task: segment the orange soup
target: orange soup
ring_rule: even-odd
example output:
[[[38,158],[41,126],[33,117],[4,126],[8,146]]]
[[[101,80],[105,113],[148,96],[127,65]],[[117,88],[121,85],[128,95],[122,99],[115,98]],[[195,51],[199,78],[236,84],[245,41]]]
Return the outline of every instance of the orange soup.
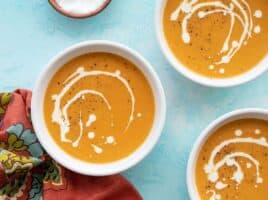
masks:
[[[44,115],[46,124],[49,132],[60,148],[75,158],[88,162],[97,163],[105,163],[119,160],[129,155],[142,145],[150,132],[154,118],[155,107],[153,94],[150,86],[144,75],[134,64],[127,60],[114,54],[104,53],[91,53],[75,58],[60,68],[51,80],[47,88],[44,101]]]
[[[243,74],[253,68],[268,55],[268,5],[267,0],[221,0],[217,1],[211,0],[168,0],[164,11],[163,24],[166,40],[171,50],[177,59],[185,66],[192,71],[209,78],[227,78]]]
[[[227,124],[221,127],[212,134],[207,140],[201,149],[196,165],[196,184],[201,200],[267,200],[268,194],[268,122],[263,120],[253,119],[242,119]]]

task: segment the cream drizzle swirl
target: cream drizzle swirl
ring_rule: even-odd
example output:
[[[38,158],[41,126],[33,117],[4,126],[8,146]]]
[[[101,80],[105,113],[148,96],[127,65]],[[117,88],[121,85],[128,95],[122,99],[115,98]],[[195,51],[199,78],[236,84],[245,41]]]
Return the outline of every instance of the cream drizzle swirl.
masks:
[[[209,181],[215,184],[216,190],[221,190],[227,187],[229,185],[220,181],[219,172],[220,168],[226,165],[229,167],[235,167],[236,170],[230,179],[236,182],[237,186],[241,184],[244,178],[244,173],[240,164],[236,160],[236,158],[243,158],[249,160],[251,166],[251,163],[255,165],[256,173],[256,184],[260,184],[263,183],[263,179],[260,173],[260,165],[259,161],[255,159],[252,155],[244,152],[234,152],[227,155],[216,163],[214,162],[217,155],[226,147],[232,144],[255,144],[263,147],[268,148],[268,143],[265,137],[257,138],[247,137],[241,138],[243,137],[238,137],[224,141],[215,147],[210,155],[208,162],[204,167],[205,172]],[[210,199],[213,200],[217,199],[221,199],[219,195],[216,199],[217,192],[214,190],[209,190],[208,193],[212,192],[213,194]]]
[[[254,27],[253,20],[253,16],[260,19],[262,16],[261,10],[257,10],[254,15],[253,15],[250,7],[246,0],[231,0],[231,4],[227,5],[220,1],[199,2],[199,0],[183,0],[176,10],[171,14],[170,19],[172,21],[177,21],[181,13],[185,13],[181,25],[182,29],[182,33],[181,37],[184,43],[188,44],[192,41],[189,33],[187,29],[189,20],[191,19],[194,14],[198,11],[198,18],[202,19],[209,15],[217,13],[223,13],[223,15],[229,15],[231,20],[230,27],[229,31],[225,40],[223,46],[218,55],[221,55],[221,59],[213,63],[209,68],[214,68],[213,65],[228,64],[236,54],[242,47],[242,46],[247,44],[247,41],[252,37],[253,27]],[[243,31],[240,38],[236,40],[231,41],[231,36],[232,36],[236,20],[237,19],[243,28]],[[254,33],[259,33],[261,29],[257,25],[254,29]],[[213,10],[207,11],[203,11],[200,9],[211,7],[213,8]]]
[[[68,115],[68,111],[69,107],[79,99],[85,99],[85,95],[88,94],[96,95],[102,99],[109,111],[112,111],[112,108],[109,102],[103,93],[95,90],[89,89],[79,91],[76,95],[69,100],[62,108],[61,103],[62,99],[69,90],[73,86],[80,80],[86,77],[95,76],[108,76],[116,79],[120,81],[124,85],[128,92],[130,96],[131,104],[131,109],[128,121],[126,126],[123,132],[126,132],[134,118],[135,104],[135,97],[133,91],[130,86],[127,80],[121,76],[120,70],[115,71],[114,73],[110,72],[97,70],[91,71],[85,71],[84,67],[80,67],[64,81],[64,86],[62,90],[57,94],[52,95],[52,99],[54,102],[54,109],[52,113],[52,122],[57,123],[60,128],[60,136],[62,142],[72,143],[72,147],[78,147],[83,134],[83,129],[84,125],[82,119],[82,114],[80,109],[79,118],[79,124],[80,132],[78,138],[74,141],[72,141],[65,136],[69,133],[71,124]],[[94,114],[90,114],[88,120],[85,124],[86,127],[90,127],[92,123],[96,122],[96,117]],[[102,149],[96,145],[92,144],[94,151],[98,154],[102,153]],[[114,124],[112,120],[111,124]]]

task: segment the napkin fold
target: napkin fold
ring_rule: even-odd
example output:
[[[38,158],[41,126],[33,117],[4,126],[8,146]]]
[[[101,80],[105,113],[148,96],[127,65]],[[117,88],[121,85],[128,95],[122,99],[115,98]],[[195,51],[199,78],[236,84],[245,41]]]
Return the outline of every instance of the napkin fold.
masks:
[[[77,174],[62,167],[48,156],[38,141],[32,126],[30,113],[31,92],[27,90],[17,90],[12,93],[4,93],[0,94],[0,199],[25,200],[23,199],[36,200],[42,199],[47,200],[124,200],[141,200],[142,198],[133,186],[121,175],[116,175],[104,177],[94,177]]]

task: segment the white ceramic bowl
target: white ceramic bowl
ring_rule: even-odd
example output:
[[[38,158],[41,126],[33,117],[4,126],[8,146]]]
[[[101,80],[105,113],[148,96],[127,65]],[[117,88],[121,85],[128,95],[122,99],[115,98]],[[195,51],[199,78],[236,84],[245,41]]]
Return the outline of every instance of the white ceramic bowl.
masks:
[[[41,74],[33,91],[32,102],[32,121],[37,137],[44,148],[52,158],[65,167],[71,170],[82,174],[89,175],[100,176],[109,175],[121,172],[133,166],[142,160],[153,148],[156,144],[160,136],[165,121],[166,105],[164,91],[160,81],[157,75],[150,64],[136,52],[120,44],[108,41],[88,41],[73,46],[65,50],[52,59]],[[155,101],[155,116],[152,128],[148,136],[142,145],[133,153],[127,157],[115,162],[104,164],[95,164],[81,161],[65,153],[55,142],[50,135],[44,121],[43,111],[44,97],[47,86],[49,82],[57,70],[63,65],[75,57],[91,52],[106,52],[116,54],[125,58],[132,62],[143,72],[152,88]]]
[[[268,121],[268,110],[260,109],[250,108],[248,109],[242,109],[231,112],[224,115],[220,117],[211,123],[201,134],[195,143],[189,157],[187,169],[187,184],[188,190],[190,197],[190,199],[195,200],[201,199],[199,197],[199,195],[197,189],[195,180],[195,176],[196,162],[201,149],[204,144],[210,136],[210,135],[214,133],[215,130],[221,127],[226,124],[236,120],[243,119],[252,118],[266,120]]]
[[[229,87],[239,85],[247,82],[252,80],[256,78],[265,72],[268,68],[268,55],[256,66],[247,72],[243,74],[230,78],[219,79],[219,78],[212,79],[201,75],[192,71],[184,65],[175,57],[173,53],[169,47],[164,34],[163,23],[163,16],[165,5],[166,7],[167,0],[158,0],[156,9],[155,20],[157,37],[161,47],[163,53],[171,65],[179,72],[187,78],[199,84],[211,87]],[[179,0],[178,3],[179,5]]]

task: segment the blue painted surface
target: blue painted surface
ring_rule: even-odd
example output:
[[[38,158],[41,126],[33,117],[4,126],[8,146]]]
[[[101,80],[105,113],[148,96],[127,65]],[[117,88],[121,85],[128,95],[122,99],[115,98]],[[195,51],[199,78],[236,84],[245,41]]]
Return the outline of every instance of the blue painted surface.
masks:
[[[214,89],[200,86],[184,78],[173,70],[161,53],[156,39],[154,27],[154,13],[156,0],[114,0],[104,12],[94,18],[83,20],[70,19],[60,15],[50,7],[46,0],[9,0],[1,2],[0,33],[0,91],[10,91],[16,88],[33,88],[36,79],[45,64],[57,53],[67,47],[80,41],[96,39],[105,39],[117,41],[127,45],[141,53],[145,58],[149,60],[159,75],[166,92],[168,108],[167,121],[160,141],[151,154],[137,166],[124,173],[127,177],[137,188],[146,200],[161,200],[165,199],[172,200],[185,200],[189,199],[187,191],[185,178],[187,160],[191,147],[201,131],[210,122],[220,115],[238,108],[251,107],[268,108],[268,98],[266,86],[268,82],[268,74],[246,85],[229,89]]]

